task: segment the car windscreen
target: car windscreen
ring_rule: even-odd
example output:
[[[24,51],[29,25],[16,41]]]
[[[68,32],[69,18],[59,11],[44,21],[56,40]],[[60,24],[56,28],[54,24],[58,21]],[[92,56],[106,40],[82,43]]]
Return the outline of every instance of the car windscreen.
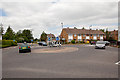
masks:
[[[105,44],[105,42],[98,42],[95,44]]]
[[[42,44],[47,44],[44,42],[42,42]]]
[[[19,45],[21,46],[28,46],[28,44],[24,43],[22,44]]]

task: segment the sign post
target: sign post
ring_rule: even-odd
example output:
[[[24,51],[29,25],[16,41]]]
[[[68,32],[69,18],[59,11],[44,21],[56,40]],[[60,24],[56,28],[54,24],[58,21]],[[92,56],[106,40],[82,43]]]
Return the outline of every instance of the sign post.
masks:
[[[49,44],[50,47],[50,37],[48,38]]]
[[[33,39],[31,39],[32,45],[33,43]]]
[[[59,39],[59,37],[56,37],[57,42]]]
[[[14,42],[16,41],[14,40],[13,40]]]

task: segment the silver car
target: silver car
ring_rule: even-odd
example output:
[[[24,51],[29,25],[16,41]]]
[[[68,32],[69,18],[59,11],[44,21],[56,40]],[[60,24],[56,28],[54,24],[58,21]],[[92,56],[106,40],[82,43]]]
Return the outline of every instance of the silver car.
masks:
[[[100,48],[105,49],[105,42],[103,41],[97,41],[95,47],[95,49]]]

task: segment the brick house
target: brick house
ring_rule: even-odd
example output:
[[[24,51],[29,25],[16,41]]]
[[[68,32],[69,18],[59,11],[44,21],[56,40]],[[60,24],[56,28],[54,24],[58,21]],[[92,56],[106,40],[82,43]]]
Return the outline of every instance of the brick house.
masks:
[[[55,40],[55,35],[50,33],[51,34],[47,34],[47,41],[49,41],[49,37],[51,41],[55,41],[56,39]]]
[[[70,28],[63,28],[60,36],[63,40],[64,39],[65,42],[71,42],[71,40],[75,40],[76,42],[79,41],[84,41],[85,42],[91,40],[103,40],[104,38],[104,33],[102,31],[96,30],[80,29]]]
[[[118,30],[113,30],[115,31],[109,31],[110,35],[110,37],[114,38],[113,39],[118,41]]]

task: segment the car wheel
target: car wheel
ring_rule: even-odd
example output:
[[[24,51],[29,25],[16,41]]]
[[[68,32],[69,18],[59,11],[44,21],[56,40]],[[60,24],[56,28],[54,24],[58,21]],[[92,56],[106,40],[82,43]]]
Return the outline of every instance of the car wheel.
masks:
[[[31,52],[31,50],[28,51]]]
[[[19,53],[22,53],[21,49],[20,51],[19,49]]]
[[[97,49],[97,47],[94,48]]]

